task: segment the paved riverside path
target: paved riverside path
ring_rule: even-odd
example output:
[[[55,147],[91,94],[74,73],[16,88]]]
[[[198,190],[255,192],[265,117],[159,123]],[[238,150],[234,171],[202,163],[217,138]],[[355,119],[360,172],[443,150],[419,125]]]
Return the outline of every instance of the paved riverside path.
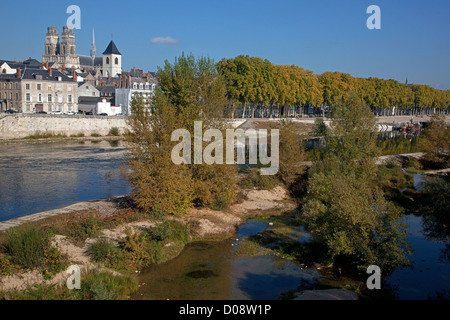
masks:
[[[0,222],[0,231],[6,231],[11,228],[19,226],[26,223],[34,222],[58,215],[73,212],[93,209],[98,211],[103,214],[110,214],[119,208],[123,202],[127,200],[127,196],[118,196],[109,198],[77,203],[63,208],[51,210],[29,215],[2,222]]]

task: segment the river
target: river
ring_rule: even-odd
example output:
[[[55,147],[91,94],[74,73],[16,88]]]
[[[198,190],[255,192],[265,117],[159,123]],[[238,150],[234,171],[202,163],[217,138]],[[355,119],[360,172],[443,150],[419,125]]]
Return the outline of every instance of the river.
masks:
[[[126,152],[120,141],[93,141],[73,142],[11,144],[0,144],[0,222],[15,218],[48,210],[64,207],[75,203],[121,195],[128,194],[131,190],[121,173],[121,168],[125,163],[124,156]]]
[[[120,171],[125,162],[125,149],[120,142],[93,142],[87,141],[82,143],[74,142],[65,142],[37,144],[0,144],[0,221],[66,206],[78,202],[126,194],[131,191]],[[271,256],[244,257],[236,255],[236,249],[243,238],[260,232],[270,227],[268,222],[250,221],[240,227],[233,239],[217,242],[196,242],[188,244],[178,257],[164,264],[150,267],[139,277],[141,289],[132,299],[258,299],[267,300],[279,298],[282,293],[300,288],[314,288],[314,283],[323,276],[320,270],[299,265],[294,262]],[[404,217],[408,224],[409,240],[414,250],[410,260],[414,267],[394,271],[385,281],[391,295],[400,300],[411,299],[423,300],[440,296],[450,299],[450,250],[449,239],[438,239],[429,232],[431,228],[425,224],[422,217],[408,215]]]

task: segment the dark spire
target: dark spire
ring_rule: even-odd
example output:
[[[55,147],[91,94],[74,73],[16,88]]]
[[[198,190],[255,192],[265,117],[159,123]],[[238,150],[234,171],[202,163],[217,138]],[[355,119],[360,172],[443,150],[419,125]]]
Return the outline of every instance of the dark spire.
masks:
[[[108,54],[114,54],[121,55],[121,54],[117,48],[114,42],[115,41],[111,41],[107,48],[103,54],[103,55]]]

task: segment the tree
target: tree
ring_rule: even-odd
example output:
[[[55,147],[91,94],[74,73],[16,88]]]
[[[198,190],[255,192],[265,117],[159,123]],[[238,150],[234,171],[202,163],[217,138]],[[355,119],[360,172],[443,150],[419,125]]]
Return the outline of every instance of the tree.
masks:
[[[129,180],[133,190],[133,196],[140,209],[149,212],[159,212],[172,215],[185,213],[194,205],[208,205],[222,208],[234,201],[237,172],[235,165],[196,163],[174,164],[172,160],[172,151],[181,141],[172,141],[172,133],[178,129],[185,129],[194,138],[195,121],[202,122],[202,133],[209,129],[225,130],[227,125],[225,120],[228,103],[225,84],[222,78],[217,72],[216,65],[211,59],[204,57],[196,59],[192,54],[187,56],[183,54],[172,64],[166,61],[163,67],[158,69],[159,86],[151,103],[151,110],[144,107],[141,97],[134,98],[132,104],[132,113],[129,119],[130,131],[127,136],[130,154],[129,160]],[[207,145],[203,141],[202,154]],[[191,148],[191,160],[193,158],[194,148]]]
[[[450,159],[450,131],[445,120],[445,117],[437,115],[432,116],[428,127],[424,130],[419,139],[419,149],[425,153],[425,155],[422,160],[427,166],[435,168],[444,168],[448,166]]]
[[[300,215],[306,226],[318,240],[326,244],[329,254],[337,265],[343,260],[364,269],[371,264],[377,265],[386,271],[394,269],[398,265],[406,263],[409,249],[406,239],[406,226],[400,222],[401,211],[386,199],[381,189],[375,182],[373,177],[378,173],[373,159],[377,153],[376,142],[376,123],[369,107],[364,104],[356,93],[350,93],[346,99],[341,99],[333,108],[331,128],[325,137],[326,150],[324,155],[310,171],[306,198]]]
[[[279,167],[278,176],[285,184],[289,186],[292,184],[304,173],[305,169],[302,163],[305,157],[305,151],[303,142],[300,136],[296,132],[295,124],[290,120],[283,120],[281,124],[280,133],[280,142]]]

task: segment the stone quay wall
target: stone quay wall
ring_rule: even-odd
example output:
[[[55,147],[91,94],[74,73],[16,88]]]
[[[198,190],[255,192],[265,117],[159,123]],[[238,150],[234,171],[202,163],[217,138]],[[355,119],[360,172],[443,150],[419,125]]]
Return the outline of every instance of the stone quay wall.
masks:
[[[15,114],[13,115],[0,115],[0,139],[19,139],[39,133],[43,134],[66,135],[68,136],[82,133],[86,136],[96,133],[102,135],[106,135],[110,132],[111,128],[118,128],[120,133],[127,131],[127,124],[126,117],[96,116],[88,116],[76,115],[72,116],[66,115],[49,115],[27,114]]]

